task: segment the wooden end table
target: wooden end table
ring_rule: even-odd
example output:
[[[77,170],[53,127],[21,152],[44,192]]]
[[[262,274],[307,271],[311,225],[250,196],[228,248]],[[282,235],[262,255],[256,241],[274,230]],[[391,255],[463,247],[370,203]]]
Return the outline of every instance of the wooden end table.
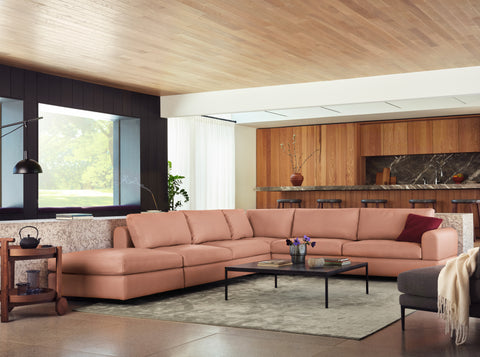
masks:
[[[46,247],[40,246],[34,249],[24,249],[17,245],[9,245],[16,240],[12,238],[0,238],[1,278],[1,289],[0,293],[1,311],[1,322],[9,322],[9,313],[14,307],[18,306],[49,302],[55,302],[55,310],[58,315],[64,315],[68,310],[68,302],[61,294],[62,258],[62,246],[57,247],[51,246]],[[18,295],[18,289],[14,288],[15,268],[15,261],[22,260],[45,259],[48,258],[56,258],[56,284],[55,289],[41,288],[39,293],[28,295]]]

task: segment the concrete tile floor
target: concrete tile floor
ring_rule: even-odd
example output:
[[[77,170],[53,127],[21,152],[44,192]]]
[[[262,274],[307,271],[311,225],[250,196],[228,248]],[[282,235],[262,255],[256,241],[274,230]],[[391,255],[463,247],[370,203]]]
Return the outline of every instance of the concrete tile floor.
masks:
[[[444,323],[433,313],[419,311],[407,317],[406,330],[403,334],[399,321],[373,335],[359,341],[335,338],[203,325],[99,315],[77,312],[71,312],[64,316],[56,316],[53,303],[14,308],[10,315],[11,322],[0,324],[0,356],[133,356],[137,357],[148,356],[202,357],[223,356],[230,357],[243,356],[300,356],[304,357],[355,356],[478,356],[480,349],[480,319],[470,319],[470,334],[466,344],[458,347],[444,332]]]

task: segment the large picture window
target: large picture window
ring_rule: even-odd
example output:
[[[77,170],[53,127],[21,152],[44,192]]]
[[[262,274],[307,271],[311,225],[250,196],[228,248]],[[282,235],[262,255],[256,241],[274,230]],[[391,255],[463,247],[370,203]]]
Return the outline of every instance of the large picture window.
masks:
[[[140,169],[139,164],[139,120],[105,114],[40,104],[39,115],[44,118],[39,121],[39,160],[44,171],[39,177],[39,207],[86,207],[137,204],[140,202],[140,188],[133,183],[139,182]]]

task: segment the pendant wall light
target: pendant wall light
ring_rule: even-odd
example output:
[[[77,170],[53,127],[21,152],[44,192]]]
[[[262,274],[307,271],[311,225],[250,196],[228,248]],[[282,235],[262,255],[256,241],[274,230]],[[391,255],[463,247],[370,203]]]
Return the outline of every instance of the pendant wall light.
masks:
[[[42,173],[42,169],[38,162],[32,159],[29,159],[27,150],[24,150],[24,154],[23,159],[16,164],[13,169],[13,174],[35,174]],[[5,125],[0,127],[2,129],[7,127],[18,126],[10,131],[6,133],[1,135],[2,138],[7,135],[8,135],[21,128],[27,128],[27,123],[32,121],[36,121],[43,118],[39,117],[37,118],[29,119],[27,120]],[[28,131],[26,131],[25,138],[28,143]]]

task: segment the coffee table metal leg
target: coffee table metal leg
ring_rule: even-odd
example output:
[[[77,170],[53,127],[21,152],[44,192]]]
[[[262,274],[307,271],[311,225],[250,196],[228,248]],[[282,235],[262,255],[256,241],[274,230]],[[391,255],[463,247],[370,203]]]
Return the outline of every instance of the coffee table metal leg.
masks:
[[[228,271],[225,267],[225,300],[228,300]]]
[[[328,278],[326,275],[325,280],[325,308],[328,308]]]
[[[275,288],[277,288],[277,276],[275,273],[274,277],[275,275]]]
[[[368,274],[368,263],[365,267],[366,271],[365,275],[366,277],[366,294],[369,294],[369,289]]]

